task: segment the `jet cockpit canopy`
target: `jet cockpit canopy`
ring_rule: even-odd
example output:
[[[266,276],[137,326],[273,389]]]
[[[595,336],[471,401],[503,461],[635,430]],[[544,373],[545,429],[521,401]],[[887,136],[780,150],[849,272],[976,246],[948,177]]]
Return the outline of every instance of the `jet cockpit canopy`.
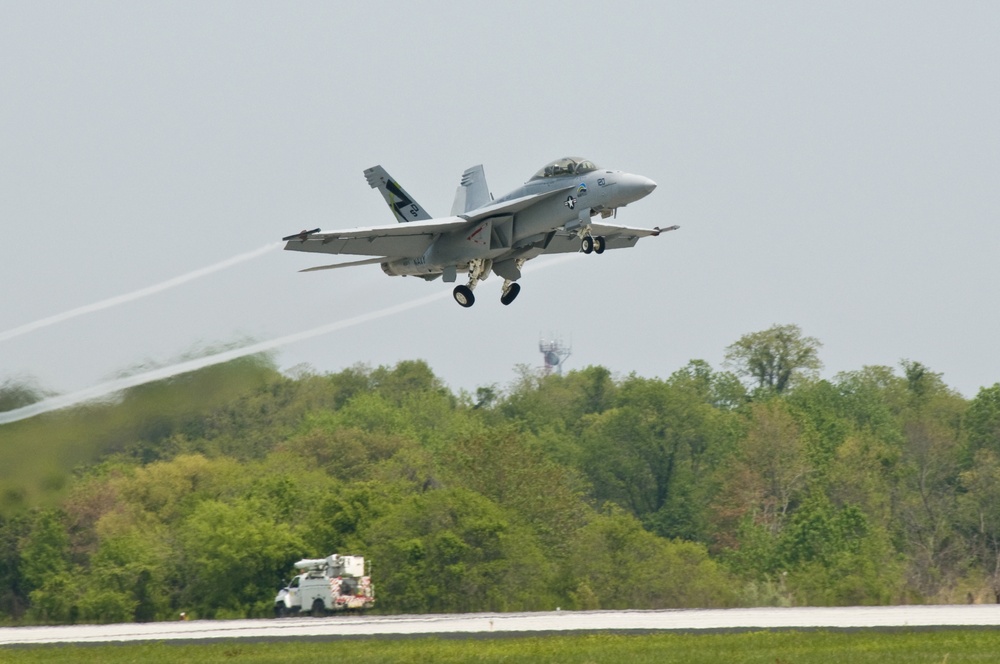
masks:
[[[539,180],[545,178],[574,175],[588,173],[597,170],[599,167],[589,160],[577,157],[565,157],[549,163],[537,172],[529,181]]]

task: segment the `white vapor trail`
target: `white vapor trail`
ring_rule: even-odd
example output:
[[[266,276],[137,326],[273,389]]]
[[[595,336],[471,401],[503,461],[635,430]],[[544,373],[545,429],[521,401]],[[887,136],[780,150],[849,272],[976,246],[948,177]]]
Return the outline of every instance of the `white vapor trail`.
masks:
[[[449,291],[441,291],[429,296],[322,326],[306,331],[191,360],[165,367],[99,384],[70,394],[52,397],[24,407],[0,413],[0,424],[6,424],[109,395],[128,388],[186,373],[249,355],[257,354],[285,345],[347,328],[422,306],[449,295]]]
[[[0,413],[0,425],[19,421],[38,415],[100,398],[136,386],[190,372],[243,357],[268,351],[278,347],[345,329],[417,308],[449,296],[449,291],[443,290],[421,298],[353,317],[301,332],[161,368],[99,384],[73,393],[52,397],[24,407]],[[530,272],[557,265],[576,258],[579,254],[569,254],[531,266]]]
[[[0,333],[0,342],[8,340],[36,330],[83,315],[99,311],[145,297],[180,285],[257,257],[280,247],[284,243],[279,241],[264,246],[254,251],[250,251],[147,287],[90,304],[72,309],[65,312],[38,320]]]

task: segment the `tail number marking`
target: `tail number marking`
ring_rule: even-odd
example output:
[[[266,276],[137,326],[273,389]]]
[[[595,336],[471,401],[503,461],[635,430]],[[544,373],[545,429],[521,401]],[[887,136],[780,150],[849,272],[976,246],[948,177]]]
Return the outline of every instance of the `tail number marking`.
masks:
[[[386,184],[386,187],[390,193],[392,198],[391,205],[399,216],[403,217],[402,209],[409,205],[409,212],[412,217],[418,217],[419,207],[411,202],[394,181],[389,180]]]

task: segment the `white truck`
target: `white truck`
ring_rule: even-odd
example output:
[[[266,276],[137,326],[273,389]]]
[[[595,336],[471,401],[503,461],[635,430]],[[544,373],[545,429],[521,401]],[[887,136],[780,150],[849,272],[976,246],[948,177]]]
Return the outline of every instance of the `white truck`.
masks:
[[[374,590],[370,577],[367,573],[363,556],[333,554],[324,559],[304,559],[295,563],[295,568],[302,571],[280,590],[275,598],[275,616],[280,617],[307,612],[315,616],[321,616],[333,611],[364,610],[374,605]]]

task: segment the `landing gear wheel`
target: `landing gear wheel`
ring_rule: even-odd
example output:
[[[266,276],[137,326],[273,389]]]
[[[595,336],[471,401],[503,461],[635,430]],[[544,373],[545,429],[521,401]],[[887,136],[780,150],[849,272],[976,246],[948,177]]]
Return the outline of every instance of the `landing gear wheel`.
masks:
[[[326,611],[325,605],[322,599],[316,599],[313,603],[311,613],[312,617],[321,617],[325,615]]]
[[[594,239],[594,252],[597,254],[601,254],[605,251],[606,245],[605,239],[603,236],[599,236]]]
[[[509,288],[506,293],[502,294],[500,301],[504,306],[508,305],[514,301],[520,291],[520,284],[516,283],[511,283]]]
[[[588,254],[592,253],[594,250],[594,241],[593,237],[587,235],[582,238],[581,244],[583,253]]]
[[[467,286],[463,285],[455,286],[453,293],[454,298],[458,304],[466,308],[470,307],[475,303],[475,298],[471,289]]]

